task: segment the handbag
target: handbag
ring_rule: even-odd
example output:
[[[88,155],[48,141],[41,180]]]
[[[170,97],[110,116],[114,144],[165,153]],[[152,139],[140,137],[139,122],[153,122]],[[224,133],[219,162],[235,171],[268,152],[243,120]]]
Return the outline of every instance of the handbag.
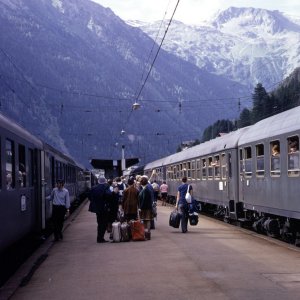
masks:
[[[196,226],[198,223],[199,217],[197,213],[191,213],[193,214],[189,214],[188,218],[189,218],[190,225],[192,226]]]
[[[190,204],[191,202],[192,204],[192,197],[189,191],[190,185],[188,185],[187,192],[185,196],[186,202]]]

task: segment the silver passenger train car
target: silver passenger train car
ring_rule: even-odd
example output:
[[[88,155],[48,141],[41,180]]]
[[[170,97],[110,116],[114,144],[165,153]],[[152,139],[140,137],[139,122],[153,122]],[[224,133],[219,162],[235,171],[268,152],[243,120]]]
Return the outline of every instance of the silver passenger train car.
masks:
[[[61,178],[65,180],[65,186],[69,189],[71,202],[73,202],[86,190],[86,183],[82,184],[85,179],[82,175],[84,170],[70,158],[54,148],[44,143],[17,124],[0,113],[0,253],[19,240],[29,234],[34,233],[41,233],[46,227],[51,215],[52,203],[46,199],[55,185],[56,179]]]
[[[253,228],[260,232],[264,232],[272,236],[280,236],[289,241],[300,243],[300,203],[299,198],[300,186],[299,146],[300,124],[300,106],[260,121],[252,126],[246,127],[169,156],[147,164],[144,169],[145,174],[159,181],[166,180],[169,187],[169,193],[171,197],[175,197],[183,176],[187,177],[189,183],[193,185],[195,199],[201,202],[204,208],[214,209],[216,214],[222,214],[226,221],[238,221],[242,224],[252,224]]]

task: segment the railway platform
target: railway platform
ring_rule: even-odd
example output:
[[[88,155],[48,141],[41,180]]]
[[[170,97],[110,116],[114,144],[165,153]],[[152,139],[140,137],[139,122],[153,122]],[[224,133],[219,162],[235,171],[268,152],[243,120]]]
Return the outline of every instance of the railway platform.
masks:
[[[200,215],[199,223],[184,234],[168,225],[169,215],[173,208],[158,205],[158,217],[156,223],[156,229],[152,231],[151,241],[96,244],[96,216],[88,211],[88,203],[85,203],[80,212],[69,220],[64,232],[64,240],[59,242],[47,241],[42,250],[44,259],[36,269],[29,281],[16,289],[9,297],[4,288],[0,293],[0,299],[24,300],[47,299],[64,300],[99,299],[103,300],[120,299],[142,300],[147,299],[181,299],[222,300],[226,299],[289,300],[299,299],[300,291],[300,249],[267,237],[261,236],[230,224],[222,223]],[[7,288],[12,284],[11,280]]]

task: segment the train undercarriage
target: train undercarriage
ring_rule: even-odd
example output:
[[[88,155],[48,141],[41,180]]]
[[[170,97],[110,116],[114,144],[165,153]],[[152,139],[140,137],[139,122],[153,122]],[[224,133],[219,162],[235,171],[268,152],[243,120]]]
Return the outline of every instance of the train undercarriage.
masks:
[[[224,206],[216,205],[208,203],[202,203],[202,212],[206,213],[224,221],[228,223],[234,224],[245,228],[250,229],[258,233],[267,235],[273,238],[279,239],[291,244],[293,244],[300,247],[300,220],[291,218],[280,216],[249,210],[245,210],[241,202],[241,204],[235,208],[235,210],[230,209],[230,204],[228,207]]]

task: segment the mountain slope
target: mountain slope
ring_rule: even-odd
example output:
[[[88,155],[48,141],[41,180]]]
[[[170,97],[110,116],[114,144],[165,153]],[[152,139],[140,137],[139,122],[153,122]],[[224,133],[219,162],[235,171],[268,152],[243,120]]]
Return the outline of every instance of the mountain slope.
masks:
[[[119,159],[121,150],[116,144],[126,146],[126,155],[139,157],[145,162],[175,151],[180,141],[201,136],[201,131],[209,124],[219,118],[236,117],[238,109],[237,98],[248,91],[243,85],[234,83],[223,76],[212,74],[161,49],[157,60],[138,100],[142,106],[139,111],[131,111],[136,93],[140,90],[147,71],[157,49],[156,45],[147,66],[147,59],[154,42],[142,30],[129,26],[108,9],[87,0],[1,0],[0,5],[1,46],[0,89],[3,98],[1,102],[2,111],[17,120],[27,128],[53,145],[72,155],[78,160],[86,165],[91,157]],[[121,130],[127,131],[124,135],[120,135]]]

